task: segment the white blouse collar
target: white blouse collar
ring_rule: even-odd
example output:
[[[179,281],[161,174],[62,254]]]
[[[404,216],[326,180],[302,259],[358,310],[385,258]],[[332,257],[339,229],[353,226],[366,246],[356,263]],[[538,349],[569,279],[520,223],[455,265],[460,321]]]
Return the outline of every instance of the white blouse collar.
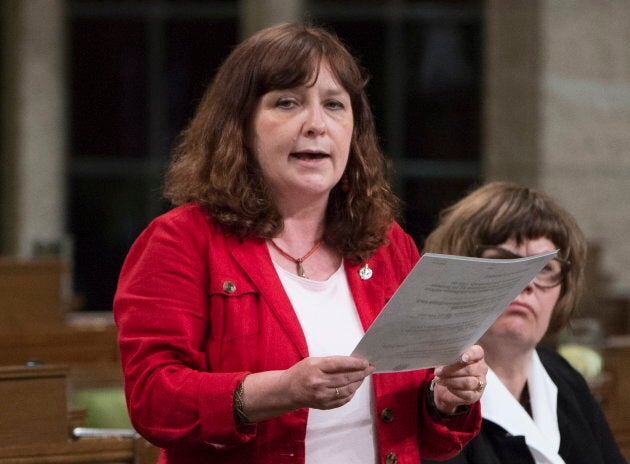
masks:
[[[534,351],[527,379],[530,397],[533,419],[504,385],[495,373],[490,368],[487,377],[487,385],[481,401],[482,414],[484,418],[498,424],[513,436],[523,436],[537,464],[565,464],[563,460],[558,454],[560,443],[560,435],[557,417],[557,388],[545,370],[536,352]]]

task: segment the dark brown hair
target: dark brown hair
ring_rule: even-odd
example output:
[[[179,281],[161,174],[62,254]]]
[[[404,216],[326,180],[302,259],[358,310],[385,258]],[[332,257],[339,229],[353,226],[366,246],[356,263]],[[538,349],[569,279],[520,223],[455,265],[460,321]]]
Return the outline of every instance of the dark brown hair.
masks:
[[[498,245],[512,238],[518,243],[539,238],[548,238],[559,250],[559,257],[570,262],[570,269],[563,283],[560,297],[554,309],[549,328],[550,333],[556,332],[566,324],[577,303],[582,289],[587,247],[586,240],[574,218],[547,195],[539,191],[505,182],[491,182],[477,189],[456,203],[442,211],[437,228],[430,234],[425,243],[424,252],[444,253],[465,256],[475,256],[478,245]]]
[[[165,195],[175,205],[198,201],[227,232],[239,236],[274,237],[282,230],[282,218],[272,200],[251,147],[252,118],[260,98],[269,91],[305,85],[315,80],[323,58],[327,61],[335,77],[350,96],[354,119],[354,125],[348,162],[344,175],[348,182],[347,192],[338,185],[331,191],[327,210],[324,241],[354,263],[364,261],[383,243],[386,231],[398,214],[398,201],[385,178],[386,164],[376,136],[373,117],[365,91],[367,79],[355,59],[337,37],[322,28],[296,24],[281,24],[263,30],[245,40],[232,51],[207,89],[193,118],[181,135],[166,176]]]

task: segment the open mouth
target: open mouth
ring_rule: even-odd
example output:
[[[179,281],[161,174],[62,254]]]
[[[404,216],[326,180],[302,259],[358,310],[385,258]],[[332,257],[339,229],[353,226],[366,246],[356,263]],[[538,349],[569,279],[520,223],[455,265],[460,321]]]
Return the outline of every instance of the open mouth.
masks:
[[[313,160],[322,159],[327,157],[330,155],[323,153],[313,153],[301,152],[297,152],[295,153],[291,153],[291,155],[289,156],[302,160]]]

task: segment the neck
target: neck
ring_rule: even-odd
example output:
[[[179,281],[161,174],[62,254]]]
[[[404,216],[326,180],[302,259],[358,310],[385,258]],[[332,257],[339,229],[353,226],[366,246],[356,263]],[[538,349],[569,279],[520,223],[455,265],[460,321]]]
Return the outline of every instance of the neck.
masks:
[[[485,359],[487,364],[491,368],[514,397],[520,401],[522,391],[526,383],[533,354],[533,348],[526,351],[518,351],[506,349],[509,343],[505,343],[496,349],[481,343],[485,353]]]
[[[317,215],[307,216],[309,215],[298,216],[283,217],[283,228],[280,234],[274,238],[278,244],[284,244],[290,248],[296,247],[298,248],[303,247],[310,248],[317,241],[321,239],[324,233],[324,220],[323,216]],[[300,250],[292,250],[298,254]]]
[[[306,202],[302,200],[302,207],[296,206],[297,201],[277,202],[279,210],[283,218],[283,228],[280,234],[272,239],[276,245],[295,258],[302,257],[312,249],[314,245],[324,237],[325,223],[326,203],[317,201]],[[304,271],[310,280],[326,280],[336,271],[341,263],[341,256],[323,243],[303,264]],[[291,272],[296,272],[296,265],[294,261],[283,256],[270,244],[271,252],[275,262]]]
[[[328,197],[315,197],[317,198],[306,197],[299,194],[293,194],[293,198],[274,198],[276,204],[279,212],[283,219],[286,230],[293,225],[301,229],[312,227],[323,227],[328,203]],[[305,229],[299,232],[304,233]]]

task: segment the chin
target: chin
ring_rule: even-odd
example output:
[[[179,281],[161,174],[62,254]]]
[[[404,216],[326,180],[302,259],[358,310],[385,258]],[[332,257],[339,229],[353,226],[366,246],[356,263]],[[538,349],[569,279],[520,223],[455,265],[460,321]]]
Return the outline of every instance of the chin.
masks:
[[[487,337],[495,339],[500,339],[502,343],[516,344],[531,343],[531,330],[524,326],[524,324],[513,321],[497,321],[500,323],[495,323],[489,331],[484,337]]]
[[[506,332],[489,337],[486,334],[480,342],[481,345],[488,354],[489,357],[493,357],[492,353],[508,355],[515,355],[518,353],[525,353],[535,349],[535,345],[530,337],[524,337],[517,334],[511,334]]]

